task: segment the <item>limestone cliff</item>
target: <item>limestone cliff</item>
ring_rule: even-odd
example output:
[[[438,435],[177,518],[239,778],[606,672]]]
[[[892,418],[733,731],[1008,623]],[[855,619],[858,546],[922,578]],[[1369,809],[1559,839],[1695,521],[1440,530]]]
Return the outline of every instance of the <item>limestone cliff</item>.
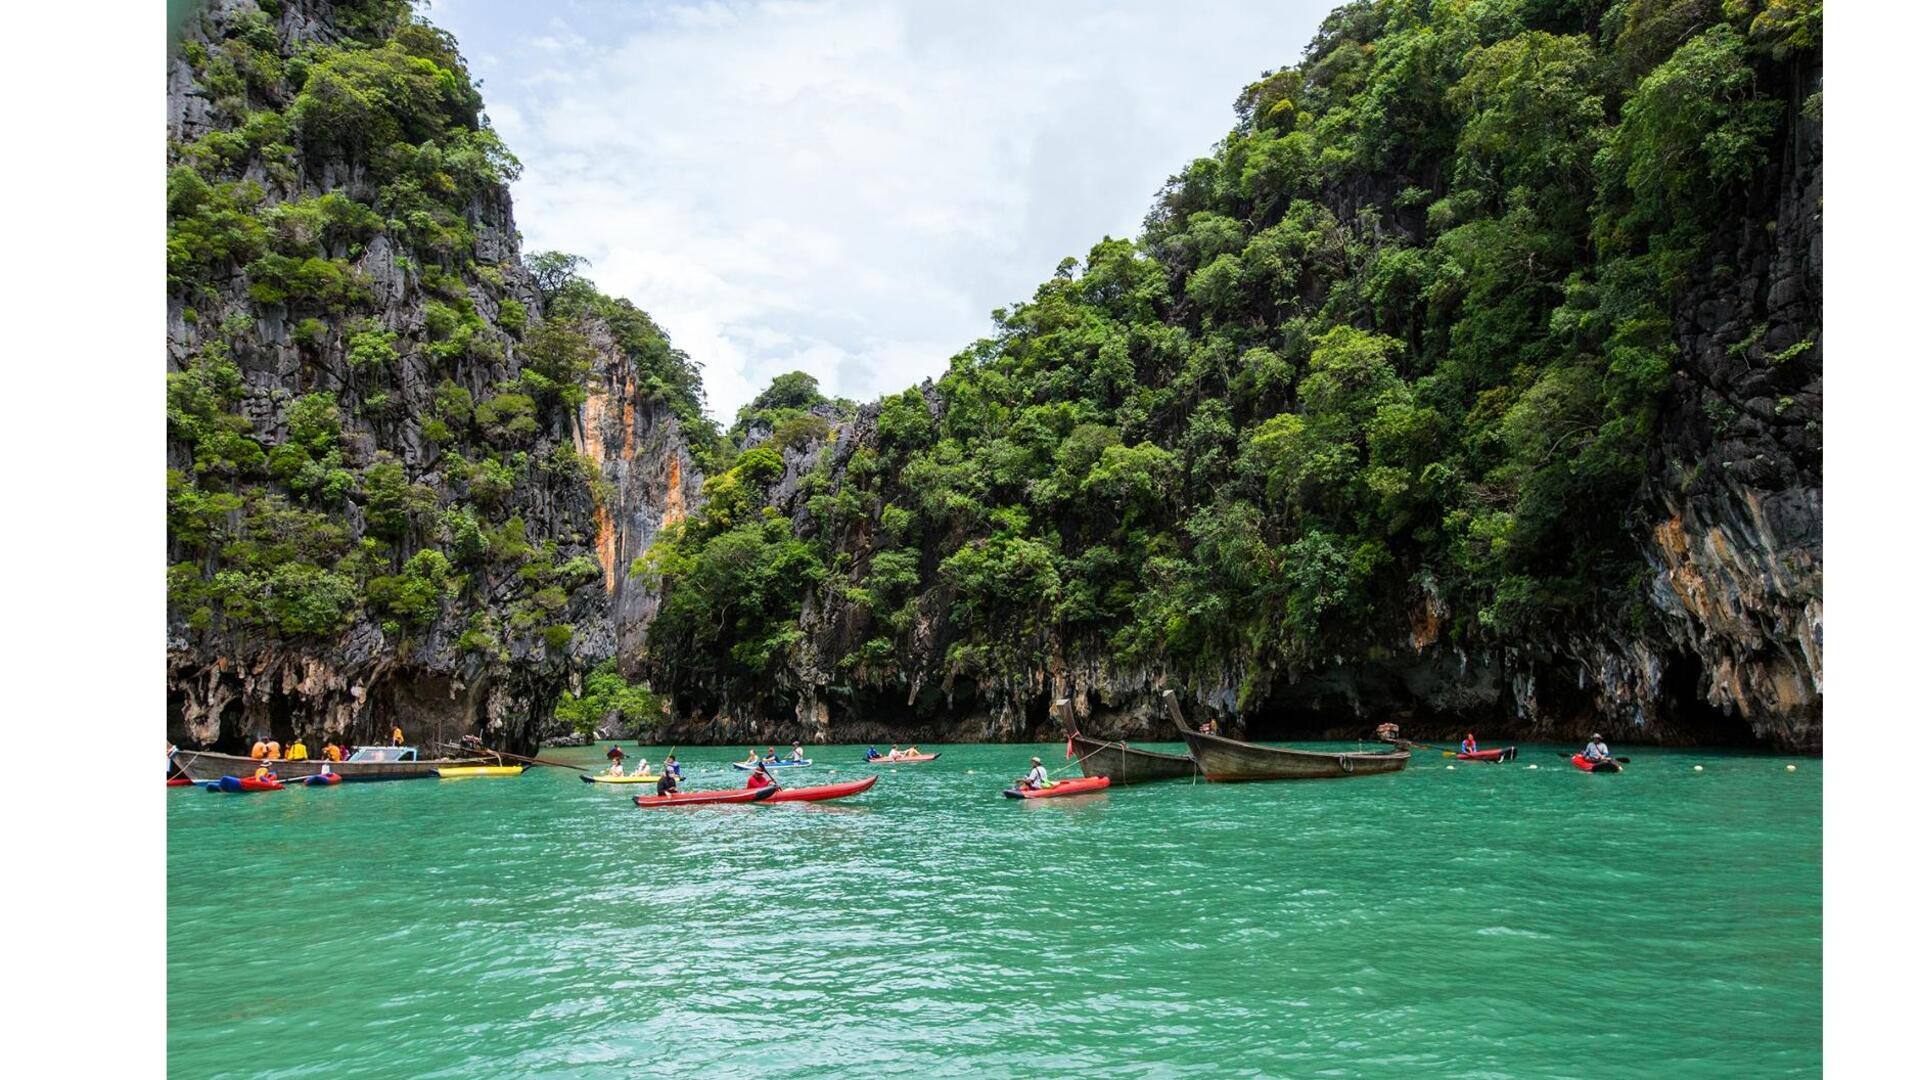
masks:
[[[1808,3],[1451,5],[1375,0],[1337,8],[1298,66],[1262,76],[1236,103],[1242,120],[1219,147],[1170,180],[1138,241],[1101,243],[998,319],[998,333],[956,356],[948,376],[829,422],[830,430],[753,431],[724,490],[745,493],[688,534],[654,643],[655,679],[675,700],[670,741],[1057,739],[1049,702],[1068,694],[1091,727],[1135,737],[1170,737],[1158,691],[1174,685],[1230,730],[1260,737],[1361,734],[1389,719],[1413,735],[1579,739],[1597,727],[1619,741],[1734,743],[1817,751],[1821,744],[1821,157],[1819,7]],[[808,582],[800,591],[714,587],[715,552],[774,552]]]
[[[623,567],[699,487],[684,420],[699,420],[697,373],[641,312],[559,272],[536,278],[523,260],[506,185],[518,165],[492,135],[453,41],[417,20],[406,3],[218,0],[190,16],[168,60],[169,210],[169,513],[168,734],[184,744],[233,747],[257,733],[374,740],[396,723],[421,744],[478,731],[497,744],[525,747],[541,740],[557,697],[644,627],[654,601]]]

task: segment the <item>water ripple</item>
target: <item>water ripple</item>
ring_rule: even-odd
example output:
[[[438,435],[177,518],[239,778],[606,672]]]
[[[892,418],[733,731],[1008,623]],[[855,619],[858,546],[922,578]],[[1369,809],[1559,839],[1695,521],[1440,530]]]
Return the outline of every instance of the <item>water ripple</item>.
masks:
[[[1351,782],[1263,785],[1162,784],[1071,800],[1010,802],[997,795],[1033,747],[953,747],[936,765],[892,770],[855,803],[639,812],[627,794],[540,769],[516,780],[355,785],[245,797],[169,791],[169,1066],[181,1075],[299,1077],[322,1075],[603,1077],[708,1070],[727,1075],[955,1076],[1042,1070],[1133,1076],[1812,1076],[1820,1071],[1820,763],[1786,774],[1779,758],[1638,751],[1628,774],[1595,778],[1523,749],[1542,768],[1432,766]],[[718,751],[687,751],[693,788],[739,782]],[[819,748],[820,782],[863,776],[854,748]]]

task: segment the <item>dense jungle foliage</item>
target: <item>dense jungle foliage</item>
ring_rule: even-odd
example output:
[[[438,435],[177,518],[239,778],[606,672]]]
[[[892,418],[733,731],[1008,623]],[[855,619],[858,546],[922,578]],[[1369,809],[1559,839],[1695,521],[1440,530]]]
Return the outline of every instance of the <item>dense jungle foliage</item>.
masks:
[[[605,500],[605,482],[569,438],[594,375],[595,333],[611,339],[647,392],[680,416],[698,449],[718,446],[695,366],[641,310],[597,291],[567,255],[534,255],[522,266],[509,239],[482,244],[484,230],[505,224],[505,189],[519,165],[482,117],[480,98],[450,36],[417,20],[404,1],[364,0],[331,5],[338,41],[304,40],[287,32],[275,0],[264,0],[178,47],[197,94],[211,104],[194,137],[169,143],[167,267],[178,328],[167,381],[170,627],[177,633],[327,643],[363,619],[400,646],[437,626],[464,651],[488,656],[565,655],[573,633],[568,611],[603,585],[592,551],[592,500]],[[586,506],[569,518],[554,507]]]
[[[1560,628],[1639,619],[1647,567],[1635,553],[1628,509],[1646,477],[1655,419],[1678,354],[1673,313],[1686,283],[1710,274],[1715,227],[1748,214],[1747,183],[1777,156],[1792,109],[1817,115],[1819,96],[1784,101],[1779,71],[1819,47],[1821,4],[1809,0],[1378,0],[1334,10],[1299,62],[1248,85],[1235,104],[1239,121],[1213,151],[1172,177],[1135,240],[1105,240],[996,318],[997,332],[960,353],[938,383],[885,398],[862,437],[792,408],[707,484],[707,504],[632,568],[668,590],[649,648],[681,692],[740,703],[813,668],[839,686],[1016,678],[1077,650],[1192,676],[1269,670],[1405,647],[1411,612],[1435,612],[1442,640],[1516,642]],[[838,612],[845,649],[829,656],[812,639],[821,611]],[[809,462],[797,495],[777,492],[789,460]],[[1792,364],[1809,342],[1750,362]],[[813,441],[818,455],[782,456]]]

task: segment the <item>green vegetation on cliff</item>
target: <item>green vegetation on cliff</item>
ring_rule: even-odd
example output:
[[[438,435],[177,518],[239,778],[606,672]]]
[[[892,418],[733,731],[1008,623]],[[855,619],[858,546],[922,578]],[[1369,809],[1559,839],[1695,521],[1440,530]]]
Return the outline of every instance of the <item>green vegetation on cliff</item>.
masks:
[[[440,627],[464,654],[564,655],[573,637],[572,617],[604,587],[593,549],[593,508],[607,496],[595,465],[575,452],[572,436],[602,353],[617,353],[640,378],[639,394],[665,404],[700,448],[717,445],[696,368],[643,311],[597,291],[568,256],[519,257],[504,194],[519,165],[483,118],[480,97],[451,39],[393,0],[334,3],[321,13],[341,36],[314,33],[311,11],[294,18],[265,1],[211,14],[175,57],[190,79],[169,149],[167,266],[175,318],[167,383],[170,623],[178,633],[329,643],[360,621],[378,625],[393,645]]]
[[[1747,202],[1754,179],[1777,163],[1791,113],[1818,105],[1781,97],[1782,72],[1818,48],[1820,4],[1806,0],[1375,0],[1336,9],[1298,63],[1247,86],[1228,137],[1169,181],[1137,240],[1105,240],[997,318],[998,333],[960,353],[935,387],[887,397],[858,441],[819,452],[794,497],[778,493],[787,439],[755,444],[708,482],[708,503],[635,566],[667,589],[649,640],[653,656],[695,706],[779,696],[781,666],[852,686],[1011,681],[1076,651],[1198,679],[1243,671],[1242,699],[1262,694],[1261,674],[1403,647],[1410,633],[1483,645],[1640,618],[1647,572],[1628,522],[1679,351],[1674,313],[1688,285],[1729,271],[1713,263],[1716,235],[1768,212]],[[1752,364],[1800,363],[1791,348]]]

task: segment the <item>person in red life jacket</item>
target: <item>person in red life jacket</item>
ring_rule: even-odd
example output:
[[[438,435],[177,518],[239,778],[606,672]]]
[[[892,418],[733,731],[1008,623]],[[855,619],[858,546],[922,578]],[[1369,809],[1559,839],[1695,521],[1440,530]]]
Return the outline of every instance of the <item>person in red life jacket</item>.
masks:
[[[624,751],[616,744],[611,745],[605,755],[608,760],[613,763],[618,764],[622,762],[625,756]]]
[[[749,775],[745,785],[746,789],[757,789],[776,784],[774,780],[764,763],[760,761]]]
[[[1473,733],[1469,732],[1460,744],[1461,753],[1474,753],[1477,749],[1477,742]]]

